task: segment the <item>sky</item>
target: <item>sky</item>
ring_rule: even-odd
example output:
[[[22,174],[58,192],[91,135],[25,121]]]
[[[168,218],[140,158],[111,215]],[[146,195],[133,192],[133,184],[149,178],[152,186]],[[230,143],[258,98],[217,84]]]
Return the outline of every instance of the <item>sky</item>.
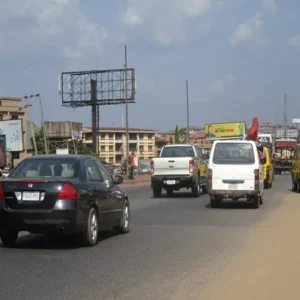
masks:
[[[0,2],[0,95],[20,97],[40,93],[43,101],[44,114],[46,121],[78,121],[87,126],[91,125],[91,108],[62,108],[62,99],[58,91],[58,74],[65,72],[124,68],[124,46],[127,45],[128,68],[135,68],[137,79],[136,103],[129,105],[129,127],[165,130],[187,125],[186,100],[186,80],[189,80],[189,97],[190,125],[201,126],[205,123],[239,121],[251,123],[253,117],[258,117],[260,122],[283,122],[283,99],[286,92],[288,101],[288,122],[300,117],[300,35],[300,0],[100,0],[12,0]],[[121,126],[125,110],[124,105],[100,106],[100,126]],[[38,102],[32,102],[32,116],[38,125],[41,121]]]

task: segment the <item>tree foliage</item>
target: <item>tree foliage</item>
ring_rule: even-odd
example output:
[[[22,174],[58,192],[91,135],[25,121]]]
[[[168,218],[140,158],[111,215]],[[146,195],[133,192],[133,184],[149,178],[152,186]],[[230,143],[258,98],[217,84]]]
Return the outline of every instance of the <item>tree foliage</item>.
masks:
[[[50,154],[54,154],[56,153],[56,149],[60,149],[69,148],[69,153],[71,154],[75,154],[74,143],[72,142],[62,141],[64,142],[56,141],[49,141],[48,139],[48,153]],[[37,130],[35,134],[35,138],[37,147],[37,150],[38,154],[45,154],[45,146],[44,141],[43,130],[42,128],[38,130]],[[100,157],[96,155],[98,154],[93,153],[91,149],[86,144],[81,141],[76,142],[77,154],[86,155],[90,155],[98,158]],[[32,147],[34,148],[33,138],[31,138]]]
[[[174,134],[175,136],[175,144],[179,144],[184,143],[186,134],[186,128],[178,128],[178,125],[176,125]]]

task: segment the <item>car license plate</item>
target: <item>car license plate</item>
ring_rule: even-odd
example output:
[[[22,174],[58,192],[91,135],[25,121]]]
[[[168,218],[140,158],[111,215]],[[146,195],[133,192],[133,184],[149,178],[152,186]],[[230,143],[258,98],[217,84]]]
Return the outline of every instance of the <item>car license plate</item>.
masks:
[[[168,185],[175,185],[176,183],[176,181],[174,180],[167,180],[166,183]]]
[[[39,201],[40,199],[40,193],[38,192],[23,192],[22,197],[22,201]]]
[[[229,187],[227,187],[231,190],[237,190],[238,188],[237,184],[229,184]]]

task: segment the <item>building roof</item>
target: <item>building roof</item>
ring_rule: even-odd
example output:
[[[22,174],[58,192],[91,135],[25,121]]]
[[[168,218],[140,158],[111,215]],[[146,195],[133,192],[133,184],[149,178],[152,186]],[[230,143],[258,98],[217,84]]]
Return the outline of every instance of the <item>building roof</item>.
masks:
[[[205,133],[204,132],[200,132],[198,133],[194,133],[190,134],[190,139],[196,139],[205,138]]]
[[[22,101],[22,97],[10,97],[0,96],[0,100],[4,100],[17,101]]]
[[[125,132],[126,130],[126,128],[124,127],[100,127],[99,130],[101,132]],[[152,133],[156,133],[157,131],[158,130],[149,129],[133,128],[129,128],[127,129],[131,132]],[[83,130],[91,130],[91,127],[84,127]]]

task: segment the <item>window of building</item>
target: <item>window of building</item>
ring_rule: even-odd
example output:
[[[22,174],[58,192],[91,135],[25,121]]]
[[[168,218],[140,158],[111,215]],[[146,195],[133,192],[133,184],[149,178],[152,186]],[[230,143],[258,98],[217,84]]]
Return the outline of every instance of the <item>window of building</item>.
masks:
[[[4,120],[3,119],[3,115],[1,113],[0,117],[0,121]]]
[[[139,137],[141,139],[143,139],[144,138],[144,134],[141,134],[140,132]]]
[[[105,139],[106,136],[105,133],[101,133],[101,139]]]
[[[113,149],[114,151],[113,146],[109,146],[109,151],[113,151]]]
[[[152,139],[154,136],[154,134],[148,134],[148,139]]]
[[[11,117],[12,120],[17,120],[18,119],[18,115],[16,114],[12,114]]]
[[[106,147],[105,146],[101,146],[101,151],[106,151]]]
[[[153,151],[153,146],[148,146],[148,151]]]
[[[114,134],[113,133],[109,133],[109,138],[112,139],[114,138]]]

